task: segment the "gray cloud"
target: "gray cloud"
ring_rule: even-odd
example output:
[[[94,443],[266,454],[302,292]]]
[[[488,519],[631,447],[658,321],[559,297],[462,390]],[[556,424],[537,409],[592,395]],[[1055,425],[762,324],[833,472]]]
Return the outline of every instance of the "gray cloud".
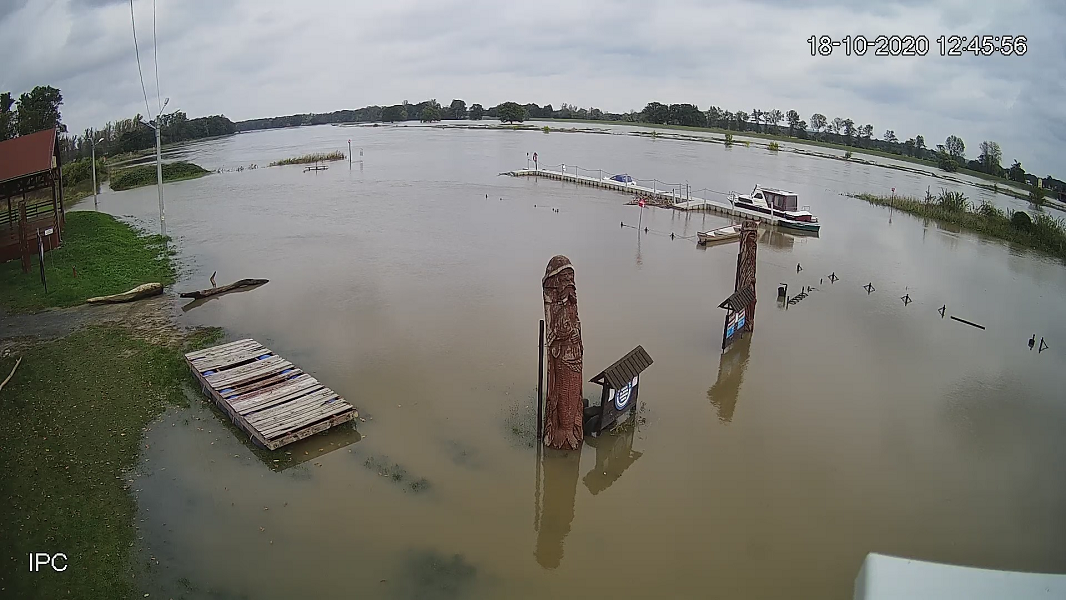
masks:
[[[1064,91],[1066,3],[1044,0],[993,1],[852,0],[752,0],[710,4],[692,0],[659,3],[543,0],[532,10],[501,9],[498,3],[479,0],[398,0],[386,3],[333,0],[295,4],[278,0],[159,1],[158,29],[161,94],[190,115],[223,113],[237,119],[422,100],[459,98],[488,105],[508,100],[593,106],[612,111],[639,110],[646,101],[693,102],[704,108],[712,104],[732,110],[795,109],[806,119],[815,111],[874,124],[878,135],[891,128],[903,139],[922,133],[931,145],[957,133],[974,149],[983,138],[1000,141],[1007,161],[1018,157],[1029,170],[1066,176],[1066,160],[1057,152],[1066,140],[1066,125],[1059,107]],[[128,3],[121,0],[56,0],[50,3],[0,0],[0,55],[14,57],[0,74],[0,89],[18,93],[39,84],[52,84],[64,90],[64,119],[73,131],[145,111],[133,55]],[[927,57],[811,57],[806,39],[812,35],[903,34],[928,35],[933,45]],[[953,34],[1028,35],[1030,52],[1024,57],[940,57],[935,38]],[[150,1],[135,0],[146,85],[153,96]]]

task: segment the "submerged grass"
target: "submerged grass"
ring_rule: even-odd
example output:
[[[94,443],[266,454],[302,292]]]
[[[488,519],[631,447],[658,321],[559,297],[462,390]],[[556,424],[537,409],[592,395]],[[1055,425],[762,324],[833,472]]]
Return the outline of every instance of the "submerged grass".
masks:
[[[961,192],[951,192],[944,190],[937,196],[929,195],[924,199],[902,196],[887,196],[868,194],[857,194],[852,196],[877,205],[887,206],[922,217],[953,224],[968,230],[1004,240],[1041,251],[1066,261],[1066,222],[1043,213],[1037,213],[1033,217],[1022,211],[1003,210],[989,203],[973,206]]]
[[[89,297],[119,293],[144,283],[157,282],[167,285],[175,280],[175,270],[161,235],[141,235],[130,226],[104,213],[81,211],[67,214],[63,247],[46,253],[45,268],[49,288],[46,294],[40,280],[38,260],[35,253],[30,273],[22,273],[20,260],[0,264],[0,308],[13,312],[31,312],[50,307],[63,307],[79,304]]]
[[[315,153],[284,159],[285,160],[271,162],[269,166],[278,166],[313,163],[319,162],[343,160],[348,157],[342,152],[335,151],[327,153]]]
[[[121,325],[83,329],[67,337],[32,347],[24,353],[19,368],[0,394],[0,461],[4,474],[0,481],[0,534],[6,552],[0,557],[0,596],[15,598],[128,598],[133,596],[131,549],[136,538],[135,503],[123,474],[136,464],[144,428],[170,403],[185,404],[182,383],[191,379],[182,359],[182,352],[206,346],[219,338],[220,330],[204,330],[185,340],[183,348],[158,346],[136,338]],[[68,567],[64,572],[27,572],[29,552],[65,553]],[[0,359],[0,370],[6,377],[16,360],[14,356]]]
[[[157,172],[154,164],[148,164],[123,169],[111,174],[111,188],[116,191],[121,191],[157,183]],[[197,178],[211,173],[200,166],[193,163],[182,161],[162,164],[162,174],[164,183]]]

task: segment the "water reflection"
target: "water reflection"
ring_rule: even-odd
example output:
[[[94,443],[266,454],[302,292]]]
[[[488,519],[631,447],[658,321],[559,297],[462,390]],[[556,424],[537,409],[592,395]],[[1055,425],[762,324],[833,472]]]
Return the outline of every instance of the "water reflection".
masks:
[[[761,245],[767,245],[777,249],[792,250],[795,243],[795,237],[789,234],[783,233],[777,230],[767,228],[762,231],[758,240]]]
[[[605,490],[618,480],[624,471],[642,456],[642,452],[633,451],[633,446],[636,430],[636,422],[631,416],[628,421],[599,436],[586,438],[586,443],[596,449],[596,463],[594,468],[587,473],[583,479],[585,485],[593,495]]]
[[[561,563],[565,538],[569,534],[575,513],[575,501],[579,472],[580,450],[570,451],[561,451],[545,448],[538,460],[537,494],[535,499],[537,540],[534,554],[538,564],[547,569],[556,569]]]
[[[717,380],[707,392],[708,398],[717,410],[719,421],[727,423],[732,420],[744,374],[749,359],[751,336],[747,336],[731,344],[722,355],[720,361]]]

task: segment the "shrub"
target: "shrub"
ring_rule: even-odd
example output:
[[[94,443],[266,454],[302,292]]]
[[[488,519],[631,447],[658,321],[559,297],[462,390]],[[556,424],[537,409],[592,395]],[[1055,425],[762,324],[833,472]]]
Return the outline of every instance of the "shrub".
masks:
[[[1004,212],[993,204],[987,201],[983,201],[976,209],[977,213],[989,218],[1005,218]]]
[[[733,134],[729,133],[725,133],[725,145],[728,146],[732,146],[733,144]]]
[[[543,125],[542,131],[545,133],[549,133],[550,131],[550,127],[546,125],[544,127]]]
[[[112,177],[111,186],[113,190],[120,191],[146,185],[156,184],[157,180],[156,164],[146,164],[121,170],[116,175]],[[198,165],[183,161],[162,164],[162,173],[164,182],[197,177],[209,172]]]
[[[1029,231],[1032,226],[1032,221],[1028,214],[1024,211],[1015,211],[1010,219],[1011,225],[1017,229],[1024,231]]]
[[[850,160],[852,157],[853,156],[851,151],[849,150],[847,151],[846,151],[843,157],[846,160]]]
[[[771,151],[779,151],[780,147],[778,143],[775,141],[769,143],[768,148]]]
[[[969,203],[965,195],[961,192],[953,191],[949,191],[942,189],[941,193],[935,202],[943,209],[954,212],[964,211],[968,208]]]
[[[1029,202],[1037,206],[1042,206],[1044,203],[1045,194],[1044,190],[1040,187],[1036,186],[1031,186],[1029,194]]]

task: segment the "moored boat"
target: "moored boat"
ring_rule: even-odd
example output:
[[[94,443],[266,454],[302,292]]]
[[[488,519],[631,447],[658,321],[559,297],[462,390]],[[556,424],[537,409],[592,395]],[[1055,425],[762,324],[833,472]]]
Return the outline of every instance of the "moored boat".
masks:
[[[736,224],[704,232],[697,232],[697,243],[701,245],[714,244],[739,239],[742,225]]]
[[[751,194],[733,194],[729,199],[735,206],[777,217],[779,226],[804,231],[817,231],[821,228],[817,217],[811,213],[808,206],[799,207],[797,194],[793,192],[771,188],[766,188],[756,185]]]

